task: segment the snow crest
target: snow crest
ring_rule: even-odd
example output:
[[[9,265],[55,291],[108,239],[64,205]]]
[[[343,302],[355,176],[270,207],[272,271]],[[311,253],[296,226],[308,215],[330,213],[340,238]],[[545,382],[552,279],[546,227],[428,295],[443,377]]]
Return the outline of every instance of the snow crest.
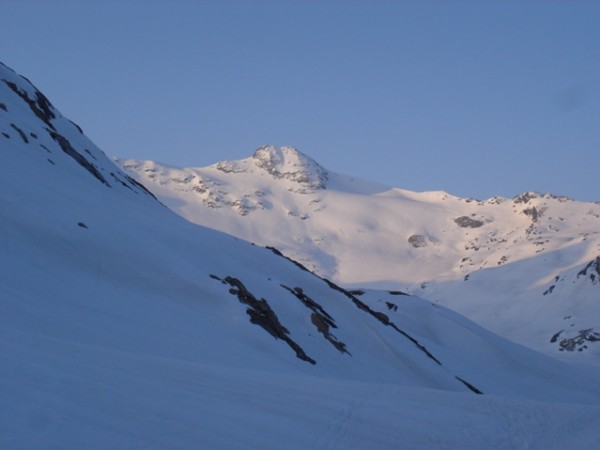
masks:
[[[266,171],[274,177],[278,179],[287,179],[302,185],[301,189],[296,192],[311,192],[318,190],[326,189],[326,183],[328,179],[328,172],[314,160],[292,147],[285,147],[277,148],[273,146],[263,146],[256,150],[252,158],[256,166]]]

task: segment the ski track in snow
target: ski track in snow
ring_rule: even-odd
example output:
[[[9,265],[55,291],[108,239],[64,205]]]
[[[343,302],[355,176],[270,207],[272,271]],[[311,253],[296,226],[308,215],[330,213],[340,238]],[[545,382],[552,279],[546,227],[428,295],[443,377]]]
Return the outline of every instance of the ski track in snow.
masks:
[[[338,448],[341,439],[347,436],[350,427],[360,422],[361,415],[365,404],[371,396],[376,394],[372,391],[367,391],[351,399],[349,403],[345,405],[335,412],[335,416],[329,420],[327,428],[323,433],[319,433],[318,439],[313,447],[315,449],[321,449],[332,450]]]

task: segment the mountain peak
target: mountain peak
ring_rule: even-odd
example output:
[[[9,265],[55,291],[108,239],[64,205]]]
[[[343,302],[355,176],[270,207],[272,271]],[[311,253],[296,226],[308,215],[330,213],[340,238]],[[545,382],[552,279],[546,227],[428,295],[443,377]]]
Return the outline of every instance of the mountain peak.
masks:
[[[257,149],[252,157],[254,164],[258,167],[266,171],[275,178],[282,179],[287,179],[303,185],[309,191],[325,189],[328,176],[327,170],[321,166],[311,158],[292,147],[286,147],[264,146]]]

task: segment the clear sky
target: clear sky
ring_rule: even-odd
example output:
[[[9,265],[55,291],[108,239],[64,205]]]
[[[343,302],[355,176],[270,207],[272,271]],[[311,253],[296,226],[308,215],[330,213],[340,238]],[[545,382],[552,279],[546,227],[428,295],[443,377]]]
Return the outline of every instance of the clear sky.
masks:
[[[249,157],[260,144],[291,145],[314,158],[327,169],[411,190],[444,190],[463,197],[487,198],[496,195],[511,197],[528,189],[565,195],[581,200],[600,200],[600,1],[340,1],[328,0],[116,1],[0,0],[0,60],[33,81],[66,116],[77,122],[108,155],[153,160],[177,166],[205,166],[222,160]]]

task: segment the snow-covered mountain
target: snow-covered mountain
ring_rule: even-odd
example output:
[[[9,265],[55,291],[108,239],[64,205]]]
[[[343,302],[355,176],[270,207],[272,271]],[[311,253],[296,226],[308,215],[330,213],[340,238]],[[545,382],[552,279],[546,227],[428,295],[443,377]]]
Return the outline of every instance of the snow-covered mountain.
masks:
[[[124,170],[147,186],[170,208],[192,222],[221,230],[257,244],[273,246],[317,273],[349,288],[398,290],[419,295],[458,311],[497,333],[541,351],[570,358],[575,351],[579,359],[600,363],[600,290],[598,260],[600,253],[600,204],[575,201],[565,197],[528,192],[511,199],[495,197],[485,201],[458,198],[444,192],[410,192],[330,172],[295,148],[260,147],[250,158],[238,161],[224,161],[209,167],[178,169],[149,161],[115,160]]]
[[[0,448],[35,448],[457,448],[490,446],[541,448],[594,445],[598,437],[600,393],[596,368],[578,369],[500,338],[452,311],[416,297],[389,293],[352,293],[306,270],[280,253],[186,221],[162,205],[143,186],[121,171],[27,80],[0,63],[0,395],[4,406],[0,411]],[[321,173],[311,160],[300,158],[282,172],[267,153],[262,167],[269,176],[301,185],[295,195],[309,195],[332,183],[332,174]],[[311,169],[309,174],[291,173],[296,163]],[[232,174],[240,167],[231,163]]]

